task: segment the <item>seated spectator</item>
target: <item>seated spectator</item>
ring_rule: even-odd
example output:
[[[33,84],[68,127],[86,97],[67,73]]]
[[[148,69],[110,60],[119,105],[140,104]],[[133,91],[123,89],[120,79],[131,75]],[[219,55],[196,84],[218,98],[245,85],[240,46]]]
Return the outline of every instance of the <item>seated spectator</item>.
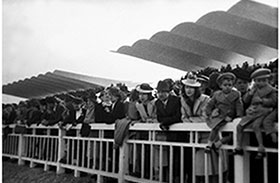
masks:
[[[229,72],[221,74],[217,79],[217,83],[221,89],[215,92],[210,100],[207,104],[205,110],[207,117],[207,124],[211,129],[210,136],[209,134],[208,144],[205,151],[211,151],[210,147],[214,149],[218,148],[224,143],[230,140],[232,138],[230,137],[222,139],[219,144],[214,142],[217,137],[220,130],[224,125],[231,121],[235,118],[243,116],[243,104],[241,100],[241,96],[239,92],[233,89],[233,85],[236,78],[234,74]]]
[[[277,102],[278,101],[277,96],[277,90],[269,84],[269,79],[271,71],[265,68],[261,68],[254,71],[251,75],[251,77],[255,82],[252,88],[244,100],[246,103],[250,103],[250,105],[246,112],[246,116],[244,116],[240,122],[237,127],[238,136],[237,141],[237,146],[234,153],[242,155],[243,151],[241,146],[243,137],[243,129],[250,124],[251,124],[255,133],[258,144],[258,152],[256,158],[260,159],[265,156],[265,149],[263,143],[262,135],[261,130],[261,126],[265,127],[265,130],[268,135],[271,135],[271,137],[276,143],[277,138],[276,134],[277,130],[274,126],[274,121],[276,116]]]

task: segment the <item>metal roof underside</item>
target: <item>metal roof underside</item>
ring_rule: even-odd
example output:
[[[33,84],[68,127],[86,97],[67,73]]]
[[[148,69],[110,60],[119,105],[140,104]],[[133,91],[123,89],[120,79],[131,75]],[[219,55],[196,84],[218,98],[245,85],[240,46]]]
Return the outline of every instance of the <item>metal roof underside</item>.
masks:
[[[61,93],[72,91],[94,88],[106,87],[112,84],[121,83],[125,83],[129,87],[135,86],[137,84],[127,81],[121,81],[89,76],[65,71],[56,70],[53,72],[48,72],[44,74],[39,74],[38,76],[34,76],[30,78],[25,78],[24,80],[20,80],[3,86],[2,90],[4,94],[25,98],[40,98]]]
[[[249,64],[267,62],[278,57],[278,8],[271,7],[254,1],[243,0],[234,5],[226,12],[220,11],[210,12],[199,19],[196,23],[186,22],[180,24],[176,26],[170,31],[162,31],[155,34],[148,40],[144,39],[136,41],[132,46],[123,46],[118,49],[117,53],[124,54],[161,64],[186,71],[201,69],[209,66],[214,67],[218,67],[229,64],[233,65],[240,64],[247,60]]]

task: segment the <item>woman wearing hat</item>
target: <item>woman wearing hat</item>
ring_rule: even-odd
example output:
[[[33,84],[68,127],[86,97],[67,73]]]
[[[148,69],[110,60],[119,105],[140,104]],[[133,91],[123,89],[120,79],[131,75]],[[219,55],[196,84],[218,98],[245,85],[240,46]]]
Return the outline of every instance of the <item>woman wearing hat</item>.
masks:
[[[234,74],[229,72],[227,72],[218,76],[217,83],[221,89],[215,92],[210,100],[206,106],[205,111],[207,118],[207,125],[212,129],[209,136],[207,148],[205,149],[209,151],[211,148],[215,149],[221,146],[223,142],[214,143],[215,139],[217,139],[220,128],[224,126],[226,123],[230,122],[235,118],[243,116],[243,104],[241,98],[240,92],[233,89],[233,85],[236,78]],[[225,137],[223,140],[227,141]]]
[[[263,126],[265,131],[267,135],[271,135],[273,141],[277,140],[276,134],[277,130],[274,126],[274,123],[277,119],[277,100],[278,102],[277,94],[277,90],[269,84],[269,79],[271,71],[265,68],[259,68],[251,74],[251,78],[255,82],[251,90],[245,97],[244,101],[250,105],[246,112],[246,116],[244,116],[240,122],[237,127],[237,134],[238,132],[237,141],[237,147],[234,153],[242,155],[243,151],[241,146],[243,135],[243,129],[250,124],[251,124],[255,133],[258,143],[258,152],[256,157],[257,159],[262,158],[265,154],[265,150],[262,137],[261,130],[261,126]]]
[[[204,109],[210,98],[207,95],[201,94],[201,89],[200,91],[201,84],[195,74],[190,72],[186,75],[186,79],[184,79],[180,82],[184,85],[181,90],[181,106],[182,120],[183,122],[200,123],[206,123],[206,117],[204,114]],[[195,153],[195,167],[196,183],[200,183],[204,182],[205,171],[204,164],[204,149],[197,149]],[[215,182],[215,180],[218,180],[218,158],[217,154],[212,151],[208,155],[208,160],[212,160],[208,164],[208,173],[210,182]],[[207,143],[208,133],[198,133],[198,143]],[[223,150],[223,167],[224,173],[227,169],[225,153]],[[191,170],[191,166],[186,168]],[[223,176],[225,180],[227,176]],[[191,153],[188,154],[190,158]]]
[[[141,119],[142,122],[148,123],[152,123],[157,122],[156,115],[155,99],[154,98],[152,95],[153,90],[154,90],[149,84],[145,83],[142,84],[136,87],[136,89],[139,93],[139,102],[136,103],[136,107],[138,112],[139,112]]]

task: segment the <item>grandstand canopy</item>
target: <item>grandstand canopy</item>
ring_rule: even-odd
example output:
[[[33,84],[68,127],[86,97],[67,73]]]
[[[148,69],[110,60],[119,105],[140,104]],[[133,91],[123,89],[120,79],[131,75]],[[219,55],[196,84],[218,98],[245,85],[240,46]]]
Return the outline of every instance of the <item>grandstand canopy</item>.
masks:
[[[39,98],[56,94],[61,93],[78,90],[93,88],[97,88],[106,87],[112,84],[122,83],[127,84],[125,85],[129,87],[133,87],[137,84],[129,81],[124,81],[114,80],[97,77],[95,77],[68,72],[64,71],[56,70],[53,72],[48,72],[44,74],[39,74],[38,76],[34,76],[30,78],[26,78],[22,80],[16,81],[3,86],[3,93],[9,95],[15,96],[23,98]]]
[[[131,46],[122,46],[115,52],[143,59],[149,61],[186,71],[201,69],[208,66],[217,67],[229,64],[233,65],[240,64],[246,61],[250,64],[259,63],[264,63],[278,58],[278,8],[271,7],[257,2],[246,0],[242,0],[230,8],[227,12],[219,11],[211,12],[203,16],[195,22],[183,22],[175,27],[170,31],[161,31],[153,35],[149,40],[145,39],[138,40]]]

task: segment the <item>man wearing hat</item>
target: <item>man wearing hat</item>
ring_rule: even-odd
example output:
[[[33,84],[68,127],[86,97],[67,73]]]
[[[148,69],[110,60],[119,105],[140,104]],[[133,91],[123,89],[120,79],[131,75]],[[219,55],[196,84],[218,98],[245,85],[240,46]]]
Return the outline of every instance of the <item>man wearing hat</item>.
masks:
[[[247,125],[251,124],[256,136],[258,143],[258,152],[256,157],[257,159],[262,158],[265,154],[265,150],[262,137],[261,130],[261,126],[263,126],[265,130],[267,135],[271,135],[273,141],[277,140],[276,134],[277,130],[274,126],[274,123],[277,119],[277,103],[278,99],[277,94],[277,90],[269,84],[269,80],[271,71],[266,68],[260,68],[251,73],[251,79],[255,82],[251,90],[244,98],[244,102],[250,104],[249,108],[246,111],[246,116],[244,116],[240,122],[237,127],[238,136],[237,137],[237,147],[235,151],[236,154],[244,154],[241,146],[242,142],[243,134],[243,130]]]
[[[219,144],[213,142],[218,138],[219,129],[224,126],[226,123],[231,122],[234,118],[243,116],[243,104],[242,104],[240,92],[233,89],[233,85],[236,78],[234,74],[229,72],[225,72],[218,76],[216,81],[221,89],[215,92],[210,100],[206,106],[205,111],[208,118],[207,120],[207,124],[211,129],[208,141],[208,145],[205,150],[210,151],[210,148],[217,148],[228,141],[231,137],[225,138],[227,137],[223,138]]]

